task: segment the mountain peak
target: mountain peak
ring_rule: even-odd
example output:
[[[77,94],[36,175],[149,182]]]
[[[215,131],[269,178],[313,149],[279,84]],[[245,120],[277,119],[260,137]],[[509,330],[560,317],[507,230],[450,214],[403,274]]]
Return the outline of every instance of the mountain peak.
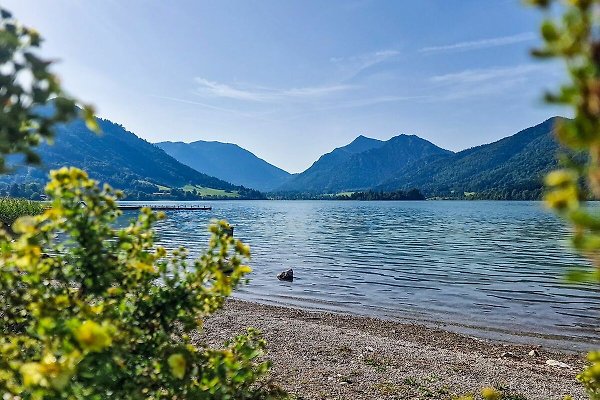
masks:
[[[356,143],[369,142],[380,142],[379,140],[372,138],[370,138],[361,134],[353,140],[350,144]]]
[[[377,139],[373,139],[365,136],[361,134],[362,135],[359,135],[356,139],[355,137],[354,141],[365,140],[365,139],[367,140],[371,139],[369,140],[375,140]]]
[[[271,190],[285,182],[290,174],[283,170],[259,158],[251,152],[235,144],[212,141],[198,140],[187,144],[163,142],[156,144],[167,153],[182,163],[208,175],[215,176],[230,182],[247,187],[266,191]]]
[[[380,140],[367,137],[361,134],[356,138],[349,144],[340,148],[350,153],[356,154],[365,151],[382,146],[385,142]]]
[[[344,191],[364,190],[385,181],[399,170],[419,160],[434,157],[446,157],[450,152],[440,148],[425,140],[413,135],[401,135],[385,141],[370,138],[360,135],[348,145],[337,149],[321,157],[307,170],[295,176],[281,187],[282,191],[290,190],[295,191],[321,193],[333,193]],[[340,174],[340,170],[345,172]]]

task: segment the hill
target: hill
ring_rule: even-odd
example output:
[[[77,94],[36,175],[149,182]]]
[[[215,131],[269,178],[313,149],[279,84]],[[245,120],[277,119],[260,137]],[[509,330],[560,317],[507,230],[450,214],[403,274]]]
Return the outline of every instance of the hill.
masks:
[[[37,149],[42,161],[42,166],[20,166],[17,158],[10,159],[15,167],[14,174],[2,176],[1,180],[2,186],[1,191],[10,192],[14,195],[24,195],[28,187],[35,186],[38,191],[47,178],[48,170],[67,166],[74,166],[84,169],[95,179],[125,191],[128,199],[172,198],[182,199],[234,197],[239,198],[263,198],[262,194],[201,173],[179,162],[154,145],[140,138],[120,125],[104,119],[97,119],[103,134],[97,135],[90,131],[81,119],[57,127],[54,145],[43,144]]]
[[[392,178],[396,172],[420,160],[447,155],[452,153],[414,135],[399,135],[387,141],[382,141],[360,136],[348,145],[337,149],[319,158],[309,169],[293,177],[278,189],[281,191],[313,193],[335,193],[349,191],[359,191],[372,188]]]
[[[427,196],[455,197],[459,196],[499,199],[532,199],[539,198],[542,188],[542,176],[557,165],[556,156],[559,147],[554,137],[554,126],[559,117],[555,117],[495,142],[479,146],[424,162],[416,162],[398,171],[391,179],[376,187],[379,190],[398,190],[417,187]]]
[[[263,191],[269,191],[278,187],[288,180],[291,174],[261,159],[249,151],[234,144],[216,142],[200,141],[189,143],[165,141],[155,144],[178,161],[198,171],[235,184]]]

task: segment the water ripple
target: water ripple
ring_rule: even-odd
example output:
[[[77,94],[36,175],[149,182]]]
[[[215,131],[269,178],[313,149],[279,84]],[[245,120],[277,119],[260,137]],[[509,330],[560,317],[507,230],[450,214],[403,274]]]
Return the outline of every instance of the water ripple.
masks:
[[[560,279],[567,268],[585,263],[566,246],[567,231],[561,222],[534,202],[427,202],[223,201],[214,203],[212,212],[168,211],[168,218],[158,225],[159,242],[167,248],[188,247],[192,255],[197,255],[205,248],[208,234],[205,228],[212,218],[227,219],[235,226],[235,235],[251,246],[253,271],[250,284],[240,290],[240,296],[253,300],[311,308],[317,307],[368,315],[394,316],[419,315],[426,318],[489,328],[500,328],[585,339],[597,337],[598,329],[594,321],[600,314],[600,294],[597,286],[572,286]],[[292,285],[275,280],[276,273],[292,267],[297,278]],[[134,214],[127,212],[122,222]]]

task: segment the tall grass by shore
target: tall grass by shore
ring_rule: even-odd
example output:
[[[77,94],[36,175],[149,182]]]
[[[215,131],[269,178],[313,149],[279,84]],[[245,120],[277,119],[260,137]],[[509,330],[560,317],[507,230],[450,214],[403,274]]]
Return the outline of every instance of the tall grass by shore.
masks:
[[[44,211],[45,207],[44,203],[21,198],[4,197],[0,199],[0,222],[5,226],[10,227],[15,220],[22,216],[31,216],[40,214]]]

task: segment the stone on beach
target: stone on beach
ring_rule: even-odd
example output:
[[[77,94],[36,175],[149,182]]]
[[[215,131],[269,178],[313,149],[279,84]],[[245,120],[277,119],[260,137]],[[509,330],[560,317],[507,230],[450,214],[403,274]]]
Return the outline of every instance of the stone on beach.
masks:
[[[277,275],[277,277],[279,280],[292,282],[294,278],[293,273],[293,269],[290,269],[286,271],[282,271],[281,273]]]
[[[547,366],[548,365],[553,366],[561,368],[571,368],[568,364],[555,360],[550,359],[546,361]]]
[[[517,355],[511,352],[504,352],[501,354],[501,358],[507,358],[518,359],[521,358]]]

